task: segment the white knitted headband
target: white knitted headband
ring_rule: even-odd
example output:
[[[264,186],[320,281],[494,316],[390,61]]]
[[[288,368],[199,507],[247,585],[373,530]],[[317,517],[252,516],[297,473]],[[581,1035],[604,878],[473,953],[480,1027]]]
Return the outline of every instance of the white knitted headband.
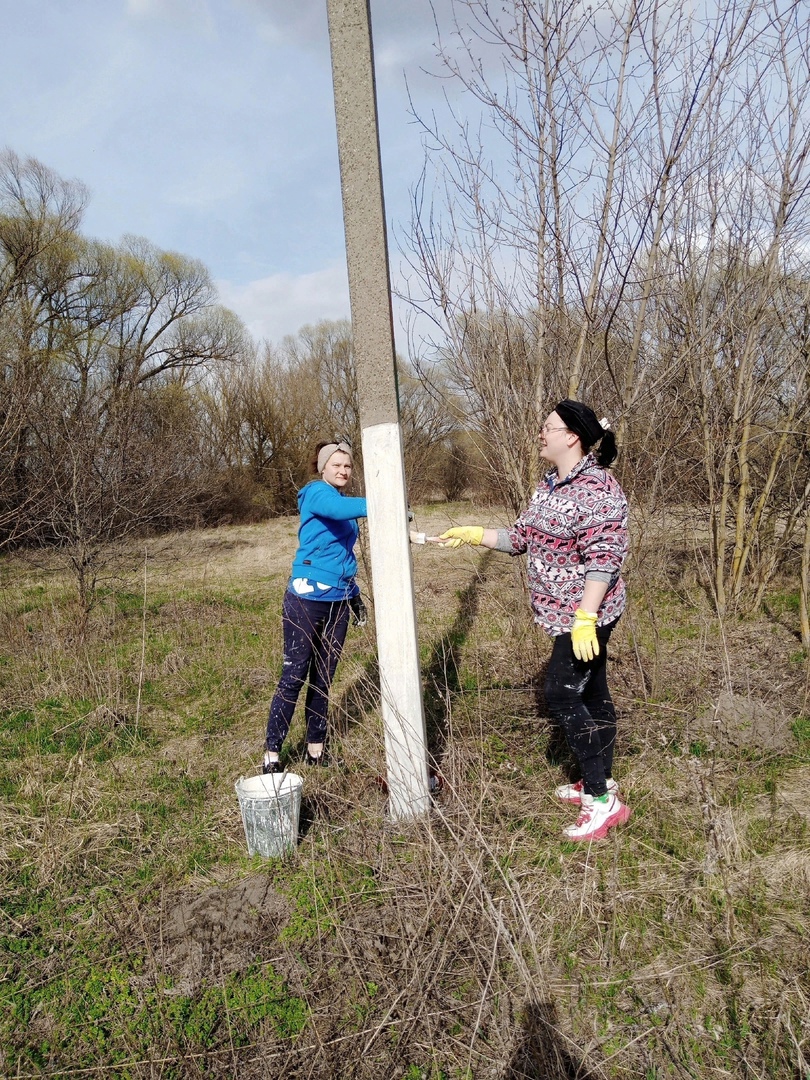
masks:
[[[339,451],[347,454],[353,461],[351,447],[344,442],[326,444],[318,453],[317,466],[318,474],[322,473],[327,463],[333,454]]]

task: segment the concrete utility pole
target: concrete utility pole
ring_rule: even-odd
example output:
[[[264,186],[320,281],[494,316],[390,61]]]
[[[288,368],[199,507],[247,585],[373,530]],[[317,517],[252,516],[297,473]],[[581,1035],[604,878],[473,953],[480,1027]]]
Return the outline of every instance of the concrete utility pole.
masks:
[[[327,0],[354,346],[356,358],[372,576],[373,580],[390,809],[393,818],[411,817],[425,812],[430,805],[425,731],[408,526],[403,453],[397,393],[389,272],[375,90],[369,0]]]

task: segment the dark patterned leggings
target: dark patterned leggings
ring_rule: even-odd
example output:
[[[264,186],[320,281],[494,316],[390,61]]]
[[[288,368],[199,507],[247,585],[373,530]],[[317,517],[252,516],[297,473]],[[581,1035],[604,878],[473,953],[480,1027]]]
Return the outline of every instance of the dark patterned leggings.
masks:
[[[545,684],[545,697],[549,714],[562,728],[570,749],[577,761],[587,794],[598,796],[607,792],[606,780],[612,776],[613,755],[616,736],[616,712],[606,681],[607,646],[611,633],[618,620],[596,630],[601,652],[590,662],[580,661],[574,656],[570,632],[555,637]]]
[[[305,717],[308,744],[325,742],[327,729],[328,695],[346,637],[350,613],[348,601],[331,602],[303,600],[288,590],[283,600],[282,619],[284,647],[282,674],[270,707],[267,727],[266,750],[279,752],[288,732],[303,683],[309,679],[305,702]]]

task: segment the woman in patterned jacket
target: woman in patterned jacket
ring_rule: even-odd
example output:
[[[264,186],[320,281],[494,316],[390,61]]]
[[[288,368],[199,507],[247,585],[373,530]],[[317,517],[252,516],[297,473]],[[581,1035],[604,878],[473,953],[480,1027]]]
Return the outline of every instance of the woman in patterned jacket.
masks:
[[[529,585],[535,620],[554,640],[544,688],[549,715],[560,725],[579,767],[580,779],[557,788],[556,797],[581,807],[577,822],[563,831],[568,840],[585,841],[604,838],[610,828],[629,819],[630,810],[621,800],[612,771],[617,715],[606,681],[607,643],[627,601],[620,572],[628,547],[627,502],[621,487],[607,470],[616,457],[616,442],[606,420],[600,422],[592,410],[580,402],[566,398],[550,413],[540,431],[540,453],[553,466],[538,486],[529,505],[510,529],[485,529],[478,525],[451,528],[438,539],[446,546],[480,545],[515,555],[527,552]]]

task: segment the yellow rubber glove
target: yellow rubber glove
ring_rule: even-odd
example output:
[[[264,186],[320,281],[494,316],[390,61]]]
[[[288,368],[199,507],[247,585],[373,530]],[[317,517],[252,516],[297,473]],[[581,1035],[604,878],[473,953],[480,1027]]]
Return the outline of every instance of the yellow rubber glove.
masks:
[[[480,545],[484,534],[484,528],[480,526],[462,526],[452,528],[440,535],[439,539],[445,542],[443,546],[452,548],[456,548],[464,544],[476,546]]]
[[[600,648],[596,633],[597,614],[588,612],[579,607],[575,612],[574,620],[571,631],[573,651],[576,658],[581,661],[588,662],[599,654]]]

